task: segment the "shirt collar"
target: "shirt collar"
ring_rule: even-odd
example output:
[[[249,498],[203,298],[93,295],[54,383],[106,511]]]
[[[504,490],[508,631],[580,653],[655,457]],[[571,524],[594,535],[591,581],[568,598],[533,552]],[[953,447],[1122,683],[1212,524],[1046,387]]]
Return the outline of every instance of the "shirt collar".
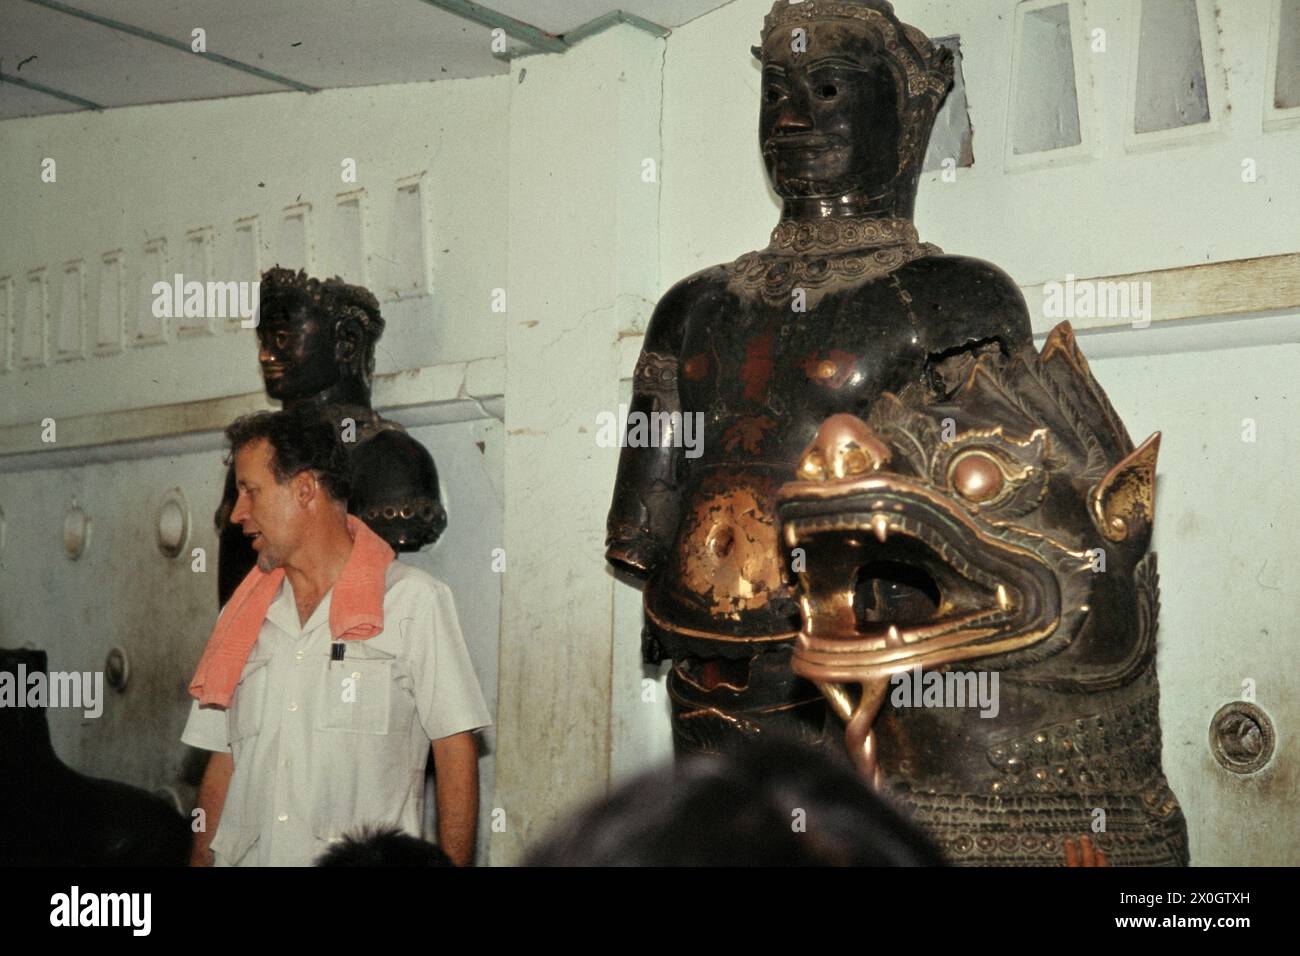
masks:
[[[268,608],[267,619],[288,634],[296,636],[307,633],[328,622],[333,588],[328,591],[314,610],[305,625],[300,624],[293,589],[289,579],[286,575],[276,596]]]

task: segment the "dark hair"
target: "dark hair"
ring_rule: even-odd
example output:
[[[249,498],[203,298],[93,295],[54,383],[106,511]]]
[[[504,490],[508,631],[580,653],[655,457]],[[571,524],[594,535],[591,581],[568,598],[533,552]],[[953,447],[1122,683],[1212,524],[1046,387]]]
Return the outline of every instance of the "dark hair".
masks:
[[[373,376],[375,347],[385,328],[377,298],[364,287],[347,284],[339,276],[323,280],[308,276],[304,270],[294,270],[276,266],[262,273],[258,290],[260,304],[280,299],[292,304],[309,304],[334,322],[331,333],[337,341],[339,327],[346,322],[355,322],[361,337],[361,347],[352,370],[367,383]]]
[[[224,463],[231,464],[237,452],[249,443],[262,439],[266,439],[272,448],[271,469],[281,485],[306,469],[315,472],[332,499],[346,503],[351,493],[351,472],[347,453],[333,424],[316,408],[258,412],[237,418],[224,432],[231,446]]]
[[[450,867],[454,865],[447,855],[436,845],[417,838],[395,828],[362,828],[354,833],[345,835],[342,840],[317,858],[314,865],[321,867],[356,866],[417,866]]]
[[[943,866],[944,860],[927,838],[874,792],[847,762],[790,740],[768,740],[725,755],[695,755],[673,766],[641,775],[559,827],[529,858],[529,866]]]

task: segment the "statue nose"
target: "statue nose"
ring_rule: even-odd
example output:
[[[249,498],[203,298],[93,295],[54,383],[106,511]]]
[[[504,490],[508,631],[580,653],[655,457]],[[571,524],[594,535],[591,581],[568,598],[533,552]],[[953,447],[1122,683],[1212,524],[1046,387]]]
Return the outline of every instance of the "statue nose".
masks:
[[[885,468],[891,460],[890,449],[866,422],[850,414],[837,414],[825,420],[813,441],[805,451],[800,461],[799,475],[803,480],[822,481],[857,477]]]
[[[786,134],[811,131],[813,127],[812,121],[806,110],[793,105],[789,105],[781,111],[776,123],[776,131],[780,134]]]

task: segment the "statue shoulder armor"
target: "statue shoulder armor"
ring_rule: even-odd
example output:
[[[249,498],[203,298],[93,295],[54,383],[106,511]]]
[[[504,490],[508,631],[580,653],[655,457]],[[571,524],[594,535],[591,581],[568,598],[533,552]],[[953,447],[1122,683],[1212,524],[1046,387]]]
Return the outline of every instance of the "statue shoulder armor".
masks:
[[[351,455],[352,473],[352,491],[349,508],[398,551],[412,551],[437,540],[447,525],[447,516],[440,499],[440,488],[437,470],[432,455],[422,444],[399,426],[395,428],[381,428],[365,441],[359,442]]]
[[[1006,351],[1013,352],[1032,343],[1032,331],[1026,302],[1018,284],[1004,271],[990,262],[967,256],[940,254],[915,260],[897,271],[899,283],[910,297],[912,310],[928,333],[929,347],[932,352],[941,352],[970,343],[997,339]]]

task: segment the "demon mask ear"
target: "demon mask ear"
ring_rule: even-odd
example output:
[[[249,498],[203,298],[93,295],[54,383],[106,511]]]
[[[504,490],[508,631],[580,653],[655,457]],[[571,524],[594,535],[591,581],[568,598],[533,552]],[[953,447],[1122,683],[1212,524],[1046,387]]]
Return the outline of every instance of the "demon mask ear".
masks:
[[[1089,502],[1092,519],[1100,532],[1107,540],[1118,542],[1136,540],[1141,534],[1149,532],[1154,520],[1154,500],[1157,459],[1161,435],[1158,431],[1112,468],[1089,493]]]

